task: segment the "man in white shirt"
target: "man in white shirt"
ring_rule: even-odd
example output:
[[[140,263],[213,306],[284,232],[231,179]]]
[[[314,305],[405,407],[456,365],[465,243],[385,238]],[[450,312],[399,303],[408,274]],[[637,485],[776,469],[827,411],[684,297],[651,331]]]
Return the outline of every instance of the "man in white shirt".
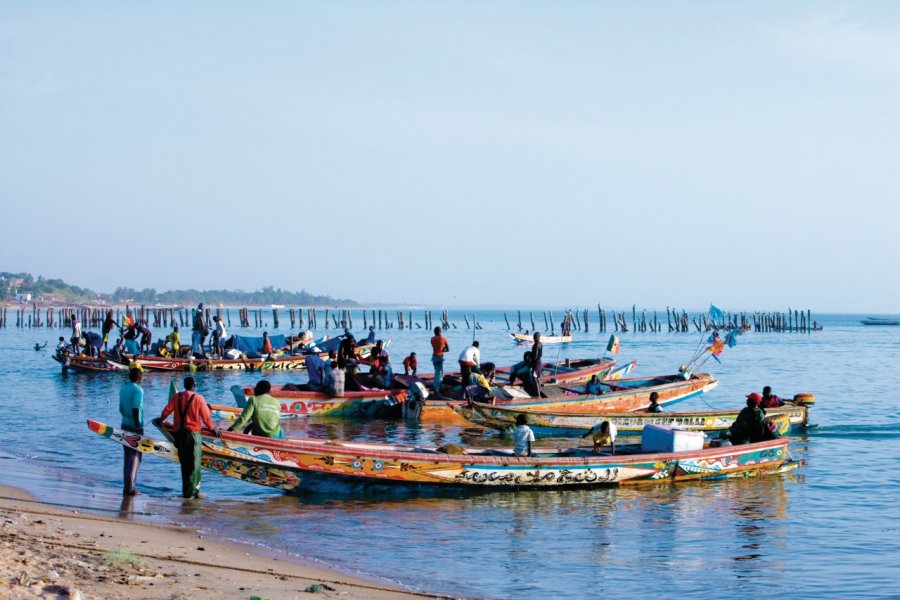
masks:
[[[480,366],[480,354],[478,341],[473,341],[472,345],[465,348],[459,357],[459,362],[461,373],[462,390],[465,394],[465,388],[471,384],[471,373],[473,369],[478,370]]]
[[[514,451],[516,456],[532,456],[532,448],[531,444],[536,440],[532,430],[527,424],[527,417],[523,413],[516,416],[516,422],[517,426],[515,430],[515,447]]]

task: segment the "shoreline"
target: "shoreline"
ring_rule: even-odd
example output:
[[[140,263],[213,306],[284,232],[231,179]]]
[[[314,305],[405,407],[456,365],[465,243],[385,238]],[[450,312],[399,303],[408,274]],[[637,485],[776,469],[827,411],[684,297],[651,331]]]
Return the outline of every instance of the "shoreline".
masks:
[[[0,484],[0,597],[9,598],[200,598],[291,598],[313,593],[318,597],[387,600],[407,600],[427,598],[450,598],[443,595],[412,591],[344,574],[334,569],[304,564],[267,553],[252,545],[206,537],[198,531],[187,527],[106,517],[59,507],[35,499],[21,488]]]

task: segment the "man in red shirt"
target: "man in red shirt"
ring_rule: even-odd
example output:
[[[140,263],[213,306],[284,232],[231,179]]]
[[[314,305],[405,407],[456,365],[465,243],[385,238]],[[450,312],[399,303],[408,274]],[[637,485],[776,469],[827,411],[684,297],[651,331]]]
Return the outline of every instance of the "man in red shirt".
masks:
[[[410,372],[414,377],[417,373],[417,358],[415,352],[411,352],[410,355],[403,359],[403,363],[405,375],[410,375]]]
[[[443,397],[440,392],[443,379],[443,373],[444,353],[449,351],[449,344],[447,338],[441,336],[441,327],[435,327],[434,330],[435,335],[431,339],[431,344],[433,349],[432,362],[434,366],[434,377],[433,392],[437,398]]]
[[[200,492],[202,440],[201,430],[203,425],[212,430],[216,438],[221,435],[218,429],[213,427],[210,410],[203,396],[194,392],[195,382],[193,377],[187,376],[184,380],[185,390],[172,396],[158,420],[154,420],[154,424],[160,425],[170,414],[174,414],[174,425],[172,429],[181,467],[182,483],[182,494],[184,498],[201,498]]]

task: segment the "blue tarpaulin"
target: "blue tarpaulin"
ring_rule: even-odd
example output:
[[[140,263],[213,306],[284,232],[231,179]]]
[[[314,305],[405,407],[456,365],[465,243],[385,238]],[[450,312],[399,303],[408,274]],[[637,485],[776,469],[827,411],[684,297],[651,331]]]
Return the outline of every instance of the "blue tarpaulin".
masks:
[[[263,338],[237,335],[232,335],[226,342],[226,348],[231,349],[235,349],[243,353],[249,357],[259,357],[261,349],[263,345]],[[273,348],[276,350],[286,345],[286,339],[284,335],[270,335],[269,338]]]

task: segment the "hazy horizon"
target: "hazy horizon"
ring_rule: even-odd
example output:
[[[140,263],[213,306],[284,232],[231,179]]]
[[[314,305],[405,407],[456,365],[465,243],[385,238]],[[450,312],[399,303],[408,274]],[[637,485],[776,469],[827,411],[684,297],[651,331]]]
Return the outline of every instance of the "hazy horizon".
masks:
[[[893,162],[900,147],[900,5],[884,2],[644,3],[534,2],[422,3],[415,2],[123,3],[52,2],[0,4],[0,198],[5,211],[0,230],[0,256],[5,265],[92,289],[257,289],[265,285],[367,302],[440,306],[630,306],[637,301],[739,310],[801,307],[823,313],[899,313],[900,279],[891,275],[891,257],[899,255],[900,175]]]

